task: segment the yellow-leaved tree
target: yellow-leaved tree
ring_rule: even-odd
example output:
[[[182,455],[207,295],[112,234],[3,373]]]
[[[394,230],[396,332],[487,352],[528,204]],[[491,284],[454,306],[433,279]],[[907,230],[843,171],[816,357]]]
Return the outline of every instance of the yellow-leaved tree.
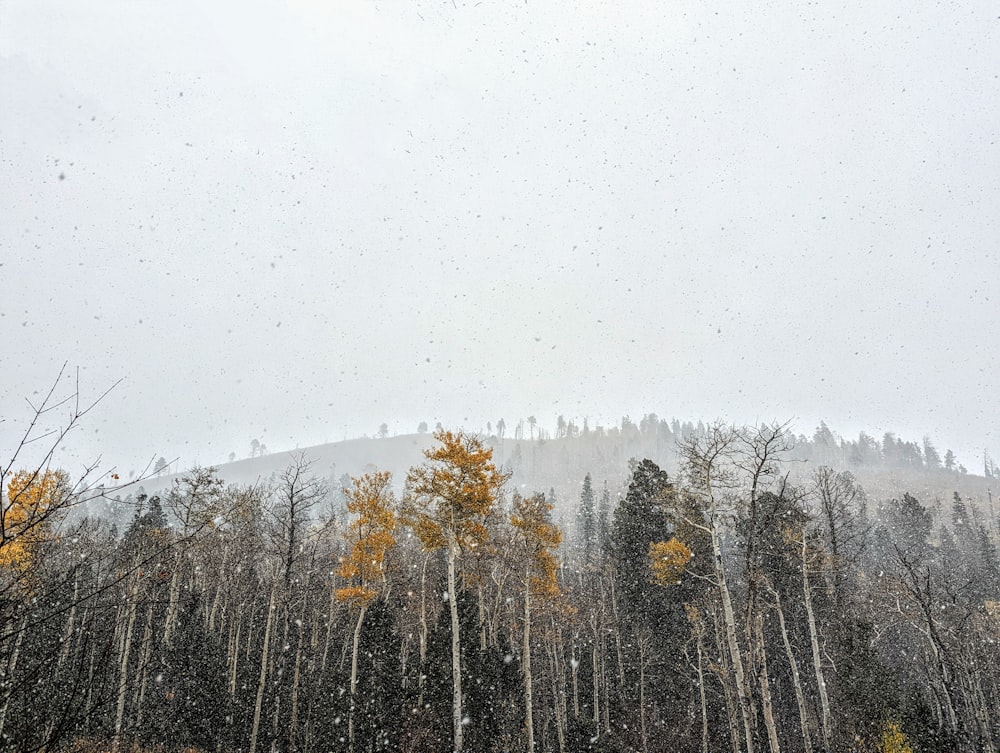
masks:
[[[693,557],[692,551],[686,544],[673,536],[669,541],[651,542],[648,553],[653,582],[664,587],[678,584],[687,565]]]
[[[356,516],[344,534],[351,550],[341,561],[337,574],[352,585],[336,590],[335,597],[359,608],[353,639],[353,645],[348,728],[349,751],[354,751],[354,728],[360,635],[369,603],[378,595],[380,589],[385,583],[385,561],[388,551],[396,544],[395,531],[397,526],[396,499],[391,487],[391,474],[387,472],[373,472],[351,480],[352,486],[345,490],[348,511]]]
[[[906,735],[902,732],[900,724],[895,721],[889,721],[884,724],[881,739],[878,748],[879,753],[912,753],[912,749]]]
[[[11,568],[23,573],[29,569],[38,546],[51,536],[56,516],[62,511],[70,493],[69,477],[64,471],[47,469],[43,471],[19,471],[13,474],[7,484],[6,494],[0,506],[0,565]]]
[[[485,447],[478,437],[461,431],[438,430],[434,435],[439,445],[423,452],[427,462],[409,470],[401,515],[404,523],[413,530],[426,550],[447,548],[448,599],[451,619],[453,702],[453,751],[461,753],[463,746],[463,726],[459,618],[458,614],[456,580],[456,563],[462,551],[484,545],[488,538],[487,523],[508,475],[496,467],[492,459],[492,449]]]
[[[562,536],[558,528],[551,520],[552,504],[548,503],[544,495],[539,493],[527,498],[516,494],[510,519],[517,536],[517,545],[522,556],[524,599],[522,666],[525,694],[525,728],[527,736],[527,752],[534,753],[531,658],[530,643],[532,597],[542,600],[551,599],[559,595],[557,576],[558,563],[554,553],[561,542]]]

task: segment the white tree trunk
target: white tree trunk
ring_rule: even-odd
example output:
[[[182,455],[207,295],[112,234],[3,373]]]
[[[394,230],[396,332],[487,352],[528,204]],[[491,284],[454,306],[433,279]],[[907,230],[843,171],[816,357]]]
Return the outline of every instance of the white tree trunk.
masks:
[[[825,679],[821,661],[818,634],[812,606],[806,551],[806,537],[803,531],[802,550],[803,595],[806,609],[811,644],[813,665],[817,683],[821,709],[821,728],[824,750],[831,750],[831,714]]]
[[[354,753],[354,723],[356,704],[356,694],[358,670],[358,657],[361,631],[367,608],[367,604],[362,604],[360,608],[353,638],[350,693],[350,701],[348,725],[349,749],[349,753]]]
[[[115,728],[112,746],[112,752],[116,753],[120,749],[126,702],[128,678],[128,669],[132,636],[136,614],[135,596],[134,592],[129,595],[126,608],[128,615],[127,623],[122,641],[121,658],[120,662]]]
[[[171,644],[180,591],[180,575],[182,559],[184,555],[182,551],[177,553],[175,560],[169,589],[168,604],[164,625],[164,643],[169,646]]]
[[[458,546],[453,533],[449,542],[447,564],[448,590],[451,624],[452,672],[453,686],[453,730],[454,734],[453,747],[454,753],[461,753],[463,746],[463,726],[461,670],[460,634],[456,581],[456,559]]]
[[[524,601],[524,623],[523,630],[522,663],[525,697],[525,726],[527,737],[527,753],[534,753],[534,735],[533,712],[532,685],[530,639],[531,620],[530,601],[530,571],[525,574],[526,583]]]
[[[767,662],[766,648],[764,643],[763,626],[763,614],[758,613],[754,620],[754,635],[758,653],[760,670],[759,677],[759,683],[761,692],[762,710],[771,753],[780,753],[780,745],[774,716]]]
[[[148,684],[148,669],[152,651],[153,637],[153,605],[149,604],[144,626],[138,667],[139,675],[139,684],[134,699],[136,711],[135,725],[138,729],[142,723],[145,695]]]
[[[700,623],[696,628],[697,652],[697,670],[702,722],[702,753],[708,753],[709,737],[709,725],[707,711],[707,704],[703,669],[704,665],[703,648],[703,633]]]
[[[746,753],[754,753],[754,744],[752,728],[753,723],[750,705],[750,693],[745,673],[741,649],[739,645],[733,607],[723,564],[721,542],[714,521],[709,525],[717,580],[722,602],[725,633],[730,654],[734,669],[738,701],[743,723],[746,748]]]
[[[270,593],[261,660],[261,668],[255,702],[253,722],[249,744],[248,753],[256,753],[256,747],[260,724],[264,692],[266,687],[270,640],[275,610],[275,594],[276,586],[272,584]]]
[[[18,660],[20,649],[26,630],[28,617],[26,614],[21,623],[10,658],[6,667],[4,680],[6,685],[12,681]],[[2,739],[3,732],[8,711],[11,694],[8,691],[2,707],[0,710],[0,739]]]
[[[595,626],[592,646],[593,694],[593,720],[597,735],[600,736],[601,732],[600,701],[600,688],[599,645],[599,637],[595,619]]]
[[[803,753],[812,753],[812,746],[806,704],[798,667],[788,635],[780,599],[777,592],[773,592],[782,637],[792,676],[793,683],[800,719],[800,723],[803,739]]]

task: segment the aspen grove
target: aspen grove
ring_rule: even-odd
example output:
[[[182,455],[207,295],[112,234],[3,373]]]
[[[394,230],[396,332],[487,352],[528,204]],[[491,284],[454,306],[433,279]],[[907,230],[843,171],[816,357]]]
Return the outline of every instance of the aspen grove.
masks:
[[[708,753],[997,751],[1000,740],[1000,570],[996,549],[996,521],[956,492],[945,508],[901,490],[895,497],[871,500],[850,472],[823,464],[791,481],[792,436],[784,426],[739,427],[715,424],[678,440],[678,471],[669,474],[651,459],[632,459],[620,494],[584,476],[568,523],[556,524],[552,494],[514,487],[486,437],[443,429],[404,479],[376,468],[335,487],[315,474],[302,455],[269,483],[228,484],[214,468],[191,468],[160,494],[133,493],[120,501],[130,512],[124,527],[87,511],[85,503],[104,492],[77,486],[47,462],[34,471],[5,465],[0,551],[0,749],[8,751],[294,751],[299,753],[383,751]]]

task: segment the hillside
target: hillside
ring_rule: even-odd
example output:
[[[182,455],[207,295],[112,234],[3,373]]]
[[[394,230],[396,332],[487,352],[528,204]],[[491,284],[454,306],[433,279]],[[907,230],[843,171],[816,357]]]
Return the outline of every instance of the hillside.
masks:
[[[644,431],[633,425],[634,431],[616,429],[552,438],[545,437],[515,439],[493,435],[485,439],[502,465],[513,473],[508,488],[527,493],[536,491],[555,492],[555,518],[564,524],[573,519],[584,477],[589,473],[597,490],[606,483],[614,500],[623,494],[630,477],[629,460],[649,458],[673,476],[679,470],[678,437],[660,426]],[[852,461],[852,443],[838,438],[832,449],[800,435],[786,457],[785,469],[792,483],[805,482],[816,467],[823,465],[852,472],[873,503],[899,497],[906,491],[932,506],[939,501],[947,504],[955,492],[971,502],[982,515],[992,515],[991,504],[1000,494],[998,478],[951,470],[893,463],[880,455],[862,463]],[[219,476],[228,483],[247,484],[272,481],[300,455],[311,463],[311,472],[338,487],[344,475],[356,476],[375,469],[391,471],[396,488],[401,488],[407,470],[423,460],[422,452],[434,444],[432,434],[408,434],[382,438],[359,438],[238,460],[216,466]],[[143,482],[140,489],[151,495],[163,491],[184,473],[158,475]]]

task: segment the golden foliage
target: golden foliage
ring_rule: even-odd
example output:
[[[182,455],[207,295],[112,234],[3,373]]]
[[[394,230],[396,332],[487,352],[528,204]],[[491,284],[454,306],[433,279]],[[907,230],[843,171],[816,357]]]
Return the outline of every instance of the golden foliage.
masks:
[[[391,488],[391,474],[387,472],[374,472],[352,479],[352,487],[345,490],[348,510],[356,516],[344,535],[352,546],[350,553],[341,562],[337,574],[344,579],[357,581],[358,585],[335,590],[337,600],[365,604],[377,595],[376,582],[385,578],[385,554],[397,543],[394,535],[397,525],[396,500]]]
[[[675,537],[665,542],[652,542],[649,547],[649,558],[653,581],[661,586],[677,585],[688,563],[693,558],[693,554],[689,547]]]
[[[66,499],[69,492],[68,474],[60,470],[47,470],[43,472],[22,470],[12,476],[7,485],[7,494],[0,511],[2,530],[0,537],[0,565],[25,569],[30,565],[35,548],[48,537],[52,518]]]
[[[902,732],[900,724],[895,721],[889,721],[884,724],[880,743],[878,747],[878,753],[912,753],[912,749],[906,735]]]
[[[528,586],[534,596],[554,597],[559,594],[557,577],[558,563],[554,554],[562,539],[562,535],[558,527],[551,522],[550,515],[553,506],[547,502],[543,494],[537,494],[527,498],[516,496],[510,522],[519,534],[528,560],[526,564],[530,576]]]
[[[508,476],[497,468],[492,459],[492,449],[484,447],[479,437],[460,431],[439,430],[433,435],[440,445],[423,452],[427,462],[410,470],[406,482],[407,491],[401,512],[403,523],[412,529],[425,549],[436,549],[453,544],[462,548],[474,548],[486,542],[489,533],[483,523],[490,513]]]
[[[345,588],[336,589],[334,593],[335,597],[338,601],[348,601],[354,603],[367,603],[377,595],[375,591],[369,588],[358,586],[354,586]]]

